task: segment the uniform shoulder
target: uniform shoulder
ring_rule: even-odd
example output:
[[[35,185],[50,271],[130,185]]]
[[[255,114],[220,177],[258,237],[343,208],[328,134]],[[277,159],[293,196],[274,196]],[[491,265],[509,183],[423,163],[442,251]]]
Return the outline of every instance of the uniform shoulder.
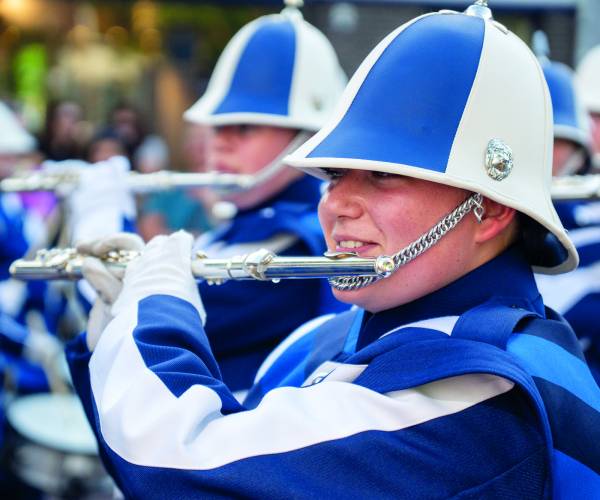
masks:
[[[332,327],[332,330],[340,335],[346,332],[341,328],[335,327],[355,314],[355,310],[349,310],[338,314],[327,314],[319,316],[303,324],[295,330],[275,348],[265,360],[259,369],[255,379],[255,383],[259,382],[268,371],[275,365],[277,361],[284,357],[291,356],[295,359],[299,359],[309,355],[315,344],[312,340],[315,336],[321,332],[323,327]]]

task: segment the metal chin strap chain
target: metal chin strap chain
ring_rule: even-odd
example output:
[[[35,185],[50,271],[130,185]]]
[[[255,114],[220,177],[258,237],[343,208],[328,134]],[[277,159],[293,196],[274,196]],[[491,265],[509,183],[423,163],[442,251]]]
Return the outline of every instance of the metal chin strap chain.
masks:
[[[481,223],[484,212],[482,194],[474,193],[441,220],[427,232],[392,256],[377,256],[377,265],[382,271],[382,276],[353,276],[330,278],[329,282],[332,287],[341,291],[348,291],[360,289],[389,276],[395,272],[401,267],[413,260],[434,245],[447,233],[451,230],[472,210],[478,222]]]

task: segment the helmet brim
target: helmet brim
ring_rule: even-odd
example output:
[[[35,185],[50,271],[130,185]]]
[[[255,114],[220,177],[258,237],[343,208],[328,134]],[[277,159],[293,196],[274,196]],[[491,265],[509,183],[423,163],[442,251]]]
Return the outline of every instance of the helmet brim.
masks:
[[[314,158],[296,157],[292,154],[284,159],[285,163],[293,167],[301,169],[308,174],[324,180],[330,179],[323,169],[330,168],[364,170],[385,172],[424,180],[463,189],[472,192],[478,192],[487,198],[514,209],[526,215],[535,221],[551,235],[544,247],[544,254],[531,263],[534,272],[545,274],[558,274],[567,272],[576,268],[579,262],[577,251],[561,225],[553,223],[552,220],[559,220],[553,206],[549,203],[549,213],[545,215],[540,210],[534,211],[527,205],[522,203],[517,199],[509,198],[504,194],[490,189],[482,184],[477,185],[472,179],[461,179],[448,173],[443,173],[408,165],[360,159],[334,158]]]

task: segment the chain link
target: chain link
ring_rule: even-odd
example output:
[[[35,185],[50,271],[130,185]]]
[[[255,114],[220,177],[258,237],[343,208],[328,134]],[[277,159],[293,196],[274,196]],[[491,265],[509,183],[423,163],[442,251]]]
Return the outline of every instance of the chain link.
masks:
[[[467,214],[473,210],[475,216],[480,223],[483,215],[482,194],[475,193],[448,214],[427,232],[392,256],[394,263],[394,269],[388,276],[394,273],[402,266],[410,262],[434,245],[447,233],[455,227]],[[329,282],[332,287],[341,291],[349,291],[363,288],[384,278],[376,276],[346,276],[344,277],[329,278]]]

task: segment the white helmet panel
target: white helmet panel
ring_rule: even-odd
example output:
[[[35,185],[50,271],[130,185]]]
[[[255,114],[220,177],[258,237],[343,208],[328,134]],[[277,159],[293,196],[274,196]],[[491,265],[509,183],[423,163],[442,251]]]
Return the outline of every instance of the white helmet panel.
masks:
[[[576,73],[576,81],[584,105],[589,112],[600,113],[600,46],[596,46],[587,53],[578,66]]]
[[[36,139],[27,131],[14,114],[4,103],[0,102],[0,154],[15,155],[31,153],[36,147]]]

